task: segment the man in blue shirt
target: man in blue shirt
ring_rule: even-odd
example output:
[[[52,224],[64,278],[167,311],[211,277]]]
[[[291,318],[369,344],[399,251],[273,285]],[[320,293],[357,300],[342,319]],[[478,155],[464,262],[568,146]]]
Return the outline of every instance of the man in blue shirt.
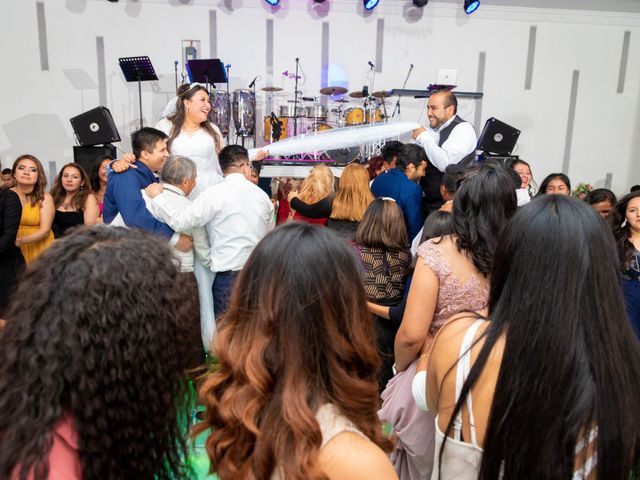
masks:
[[[397,157],[397,165],[395,169],[386,170],[387,172],[376,177],[371,187],[371,191],[375,197],[388,197],[394,199],[403,212],[410,241],[418,234],[423,224],[422,201],[422,190],[419,184],[420,179],[424,176],[427,165],[428,158],[423,148],[415,144],[406,144],[401,147]]]
[[[133,133],[131,137],[133,154],[136,160],[126,171],[117,174],[111,172],[108,178],[107,187],[104,197],[103,218],[105,223],[111,223],[119,213],[125,225],[132,228],[138,228],[162,235],[168,239],[171,246],[175,246],[178,250],[187,251],[192,247],[190,236],[177,234],[167,225],[159,221],[147,210],[141,191],[149,185],[159,181],[154,173],[161,169],[165,160],[169,155],[167,148],[167,135],[161,131],[154,128],[145,127]]]

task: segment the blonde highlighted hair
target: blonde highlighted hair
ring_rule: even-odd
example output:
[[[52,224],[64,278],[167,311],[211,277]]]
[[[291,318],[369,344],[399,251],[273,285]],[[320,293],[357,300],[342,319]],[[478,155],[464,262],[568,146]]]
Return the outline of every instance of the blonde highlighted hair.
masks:
[[[321,164],[313,167],[308,175],[304,180],[298,196],[300,200],[308,204],[315,203],[334,193],[334,177],[330,168],[325,165]]]
[[[357,164],[349,164],[344,170],[340,178],[338,190],[333,201],[332,208],[331,218],[341,220],[358,221],[362,221],[367,208],[374,198],[369,187],[369,174],[367,170],[364,166]]]

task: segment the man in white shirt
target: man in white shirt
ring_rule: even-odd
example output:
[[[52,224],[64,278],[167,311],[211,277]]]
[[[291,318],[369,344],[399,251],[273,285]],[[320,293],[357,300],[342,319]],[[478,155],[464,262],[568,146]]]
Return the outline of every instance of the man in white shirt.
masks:
[[[197,172],[195,163],[187,157],[181,156],[172,156],[166,160],[160,172],[160,181],[162,182],[163,190],[167,195],[167,199],[180,210],[188,208],[192,202],[187,198],[196,185]],[[211,258],[210,249],[207,233],[204,227],[196,227],[180,232],[191,236],[193,240],[193,250],[186,252],[175,250],[175,255],[180,263],[179,268],[181,272],[194,272],[194,253],[205,266],[210,267]],[[167,224],[172,218],[150,198],[143,189],[142,194],[146,207],[157,220]]]
[[[237,145],[231,145],[224,148],[219,155],[219,161],[224,177],[224,182],[209,187],[199,195],[193,203],[186,208],[181,209],[172,204],[160,185],[156,184],[146,189],[147,195],[152,198],[154,203],[170,216],[168,223],[172,228],[181,231],[199,226],[205,226],[211,243],[211,268],[215,275],[213,287],[214,309],[216,317],[222,314],[226,309],[233,284],[238,273],[242,268],[254,247],[274,225],[274,207],[266,193],[247,179],[250,174],[250,168],[247,149]]]
[[[430,95],[427,106],[429,123],[429,130],[423,127],[413,130],[413,137],[418,145],[423,147],[429,159],[429,164],[425,175],[421,181],[421,185],[424,193],[425,213],[439,209],[443,202],[440,193],[440,188],[444,171],[448,165],[457,164],[464,166],[474,161],[477,139],[475,131],[472,125],[457,116],[457,100],[454,94],[448,90],[439,90]]]

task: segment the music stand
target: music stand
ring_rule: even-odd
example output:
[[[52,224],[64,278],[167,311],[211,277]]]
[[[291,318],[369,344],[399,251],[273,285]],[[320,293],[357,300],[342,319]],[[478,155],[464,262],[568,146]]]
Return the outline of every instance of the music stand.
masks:
[[[224,64],[222,63],[220,59],[199,59],[195,60],[187,60],[187,72],[191,83],[195,82],[207,84],[207,89],[209,84],[224,83],[228,83],[228,79]]]
[[[158,80],[158,79],[153,66],[148,56],[140,56],[136,57],[127,57],[119,58],[119,64],[127,82],[138,82],[139,105],[140,121],[140,129],[143,125],[141,91],[141,81],[147,81]]]

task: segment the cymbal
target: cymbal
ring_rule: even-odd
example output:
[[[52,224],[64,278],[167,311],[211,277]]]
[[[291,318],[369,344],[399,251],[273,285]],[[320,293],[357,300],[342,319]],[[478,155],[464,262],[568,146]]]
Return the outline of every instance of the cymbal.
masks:
[[[372,96],[378,98],[384,98],[391,97],[392,95],[391,91],[375,91],[377,92],[373,92]]]
[[[273,86],[268,86],[266,87],[261,88],[262,91],[269,92],[276,92],[281,91],[284,89],[279,87]]]
[[[319,92],[323,95],[338,95],[343,94],[348,92],[347,88],[336,86],[328,86],[330,87],[321,88]]]
[[[355,92],[350,92],[349,95],[351,98],[355,98],[359,99],[364,98],[363,92],[361,91],[353,91]]]

